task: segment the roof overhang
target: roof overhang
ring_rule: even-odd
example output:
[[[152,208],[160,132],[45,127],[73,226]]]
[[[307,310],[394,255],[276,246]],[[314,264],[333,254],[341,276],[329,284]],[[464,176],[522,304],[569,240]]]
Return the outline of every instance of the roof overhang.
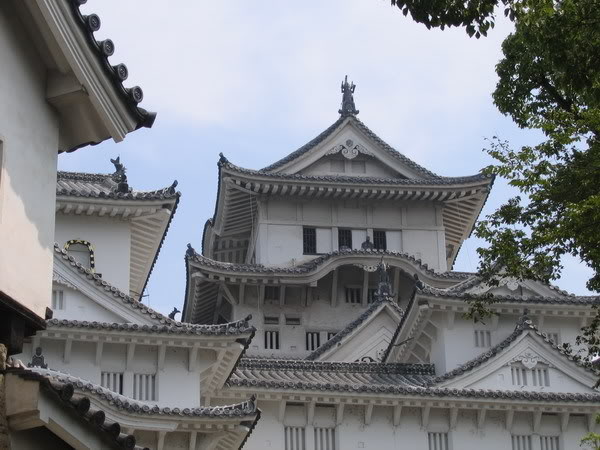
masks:
[[[139,87],[127,89],[120,83],[127,77],[127,68],[123,65],[112,67],[107,58],[115,50],[111,41],[97,42],[92,35],[100,26],[100,20],[96,15],[82,16],[79,10],[80,1],[70,0],[13,0],[18,13],[47,67],[46,100],[57,109],[59,122],[59,152],[70,151],[89,144],[98,143],[109,138],[119,142],[129,133],[140,127],[151,127],[156,115],[137,107],[144,95]]]
[[[131,229],[130,250],[130,280],[129,287],[130,295],[138,299],[142,294],[157,258],[162,244],[178,205],[179,195],[164,199],[121,199],[57,195],[56,204],[56,213],[67,215],[92,216],[118,219],[128,221]]]

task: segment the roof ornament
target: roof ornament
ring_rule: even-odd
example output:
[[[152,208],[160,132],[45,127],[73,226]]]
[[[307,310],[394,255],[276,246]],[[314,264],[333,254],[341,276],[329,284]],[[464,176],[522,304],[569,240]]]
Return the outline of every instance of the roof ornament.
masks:
[[[348,83],[347,76],[346,74],[344,82],[343,81],[341,85],[341,91],[343,95],[341,108],[338,112],[343,116],[350,115],[357,115],[360,111],[356,109],[353,96],[356,86],[353,82]]]
[[[389,275],[387,271],[388,267],[385,263],[383,257],[377,267],[377,272],[379,277],[377,293],[377,298],[380,299],[391,296],[392,294],[392,289]]]
[[[173,310],[168,316],[171,320],[175,320],[176,313],[177,315],[178,313],[182,312],[175,307],[174,306]]]
[[[45,359],[42,353],[42,348],[38,346],[35,350],[35,354],[32,357],[32,361],[28,365],[28,367],[39,367],[44,369],[48,369],[48,365],[49,364],[45,363]]]
[[[177,184],[178,186],[178,181],[176,180],[174,180],[174,181],[170,187],[168,189],[169,194],[173,195],[174,193],[175,195]]]
[[[195,250],[192,246],[191,243],[188,243],[187,246],[186,255],[187,257],[191,257],[195,255],[196,254]]]
[[[221,151],[219,154],[219,158],[218,165],[219,166],[229,163],[229,161],[224,155]]]
[[[124,165],[120,161],[120,155],[115,159],[110,159],[111,163],[115,166],[115,171],[112,175],[112,179],[117,183],[116,192],[123,193],[128,193],[132,191],[128,184],[127,180],[126,169]]]

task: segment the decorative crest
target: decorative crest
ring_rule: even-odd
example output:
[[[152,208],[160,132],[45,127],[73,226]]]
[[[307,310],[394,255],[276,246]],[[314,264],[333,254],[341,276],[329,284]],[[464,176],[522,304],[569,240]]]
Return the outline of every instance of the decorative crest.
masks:
[[[117,183],[116,192],[123,193],[128,193],[132,190],[129,187],[127,180],[126,169],[120,161],[120,155],[115,159],[110,159],[111,163],[115,166],[115,171],[112,175],[112,179]]]
[[[356,86],[353,82],[348,83],[347,76],[346,74],[344,82],[343,81],[341,85],[341,91],[343,95],[341,108],[338,112],[342,115],[355,115],[359,113],[359,110],[356,109],[353,96]]]
[[[173,320],[175,320],[176,313],[177,315],[178,313],[182,312],[175,307],[174,307],[172,312],[170,313],[169,313],[168,317]]]

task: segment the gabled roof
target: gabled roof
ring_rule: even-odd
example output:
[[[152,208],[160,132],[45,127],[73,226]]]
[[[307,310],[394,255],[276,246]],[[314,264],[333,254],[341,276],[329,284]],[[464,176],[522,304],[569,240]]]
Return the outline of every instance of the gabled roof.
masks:
[[[361,325],[368,321],[372,317],[385,308],[391,308],[400,318],[404,312],[402,310],[392,298],[384,297],[372,303],[369,308],[361,314],[355,320],[351,322],[342,330],[337,333],[330,339],[311,353],[305,358],[308,360],[316,360],[323,355],[327,353],[343,341],[345,341],[359,329]]]
[[[99,174],[59,171],[57,175],[57,211],[66,214],[72,213],[79,214],[118,215],[130,221],[132,234],[131,243],[130,273],[130,293],[141,296],[145,289],[178,206],[181,195],[176,189],[177,180],[168,187],[152,191],[131,190],[127,192],[120,192],[114,174]],[[134,211],[136,205],[141,206]],[[164,212],[158,216],[157,212]]]
[[[124,293],[103,279],[98,275],[85,268],[65,251],[55,246],[55,257],[71,270],[83,282],[102,292],[105,296],[126,306],[142,319],[144,323],[140,324],[131,323],[119,324],[111,323],[111,324],[89,321],[66,320],[52,319],[48,321],[48,327],[90,328],[92,329],[137,330],[155,333],[213,335],[253,334],[256,329],[249,324],[250,317],[234,322],[215,325],[197,325],[179,322],[163,315]],[[148,320],[151,324],[147,324]]]
[[[324,141],[338,130],[348,123],[353,125],[371,139],[389,154],[403,164],[408,166],[425,178],[440,178],[439,176],[421,166],[393,148],[371,130],[359,119],[353,115],[341,115],[339,119],[319,135],[303,146],[289,154],[283,158],[260,170],[260,172],[274,172],[304,155]]]
[[[44,371],[33,368],[29,369],[20,367],[6,369],[6,375],[14,375],[24,380],[38,382],[42,389],[50,394],[50,398],[61,404],[82,422],[89,426],[90,433],[98,434],[112,448],[119,449],[142,450],[142,447],[136,445],[135,436],[121,432],[122,428],[118,422],[106,420],[106,415],[104,411],[91,406],[89,398],[85,396],[74,397],[75,389],[75,382],[66,378],[60,379],[52,376]]]
[[[541,338],[546,345],[552,349],[563,358],[566,358],[574,364],[587,370],[594,375],[599,376],[600,372],[590,365],[583,363],[572,354],[556,344],[548,337],[546,333],[540,332],[527,315],[523,315],[518,321],[514,330],[509,336],[499,343],[477,357],[461,365],[455,369],[440,376],[434,378],[429,381],[430,386],[436,385],[451,379],[456,378],[473,370],[504,352],[506,349],[522,335],[526,333],[531,333]]]

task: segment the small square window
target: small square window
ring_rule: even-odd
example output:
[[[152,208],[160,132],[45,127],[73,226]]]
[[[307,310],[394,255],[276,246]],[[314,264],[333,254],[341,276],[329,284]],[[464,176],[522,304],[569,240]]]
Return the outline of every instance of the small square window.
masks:
[[[303,254],[317,254],[316,229],[311,227],[303,227]]]
[[[286,325],[288,325],[297,326],[301,324],[301,318],[296,316],[286,316]]]
[[[474,330],[474,341],[475,347],[482,348],[487,348],[491,347],[491,331],[487,330]]]
[[[121,395],[123,394],[123,372],[111,372],[101,371],[101,386]]]
[[[267,325],[278,325],[279,323],[279,317],[277,316],[264,316],[264,324]]]

